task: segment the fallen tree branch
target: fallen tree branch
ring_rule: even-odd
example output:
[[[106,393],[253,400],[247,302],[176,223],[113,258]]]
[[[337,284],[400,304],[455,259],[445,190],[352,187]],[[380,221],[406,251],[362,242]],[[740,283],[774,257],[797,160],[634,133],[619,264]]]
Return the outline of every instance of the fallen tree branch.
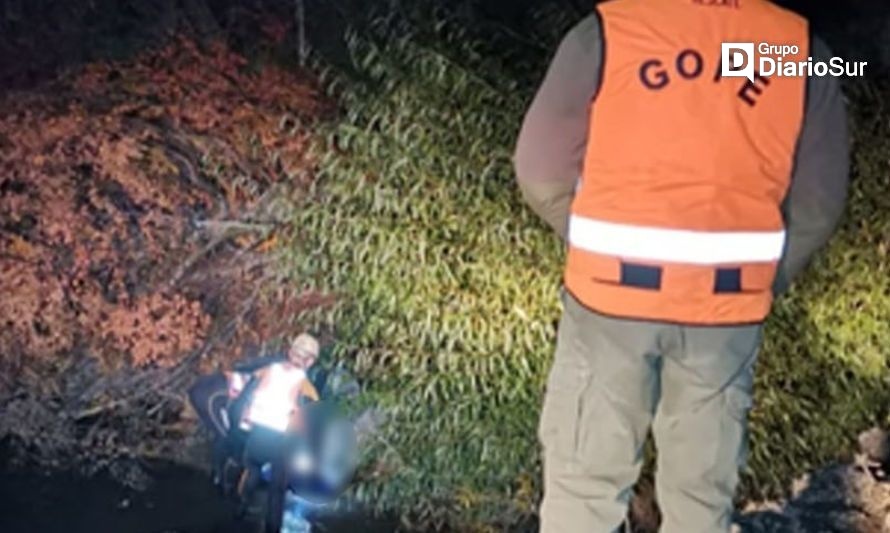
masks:
[[[267,231],[271,230],[276,226],[268,223],[258,223],[244,222],[237,220],[202,220],[194,222],[198,228],[223,231],[230,231],[232,230],[250,232],[251,231]]]

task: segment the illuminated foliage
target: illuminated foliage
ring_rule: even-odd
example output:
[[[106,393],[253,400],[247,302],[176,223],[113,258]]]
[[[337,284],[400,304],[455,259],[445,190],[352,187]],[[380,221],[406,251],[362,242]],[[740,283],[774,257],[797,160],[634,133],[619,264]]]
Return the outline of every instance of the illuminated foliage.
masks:
[[[545,374],[552,356],[562,258],[561,243],[523,207],[513,182],[510,154],[524,110],[546,58],[541,54],[536,65],[516,64],[511,51],[529,44],[517,42],[494,51],[491,42],[506,43],[513,37],[499,33],[476,38],[464,23],[440,19],[412,24],[391,16],[350,37],[351,69],[339,69],[326,80],[345,113],[319,150],[320,174],[313,193],[295,219],[302,232],[293,260],[304,283],[343,295],[335,311],[316,318],[335,327],[343,343],[341,356],[367,380],[370,398],[388,417],[388,424],[369,457],[357,495],[374,506],[398,508],[420,523],[505,530],[534,510],[540,476],[535,430]],[[849,87],[856,103],[856,163],[852,206],[840,234],[789,296],[780,300],[770,324],[757,382],[758,403],[753,413],[753,451],[745,484],[746,496],[775,495],[794,477],[850,449],[857,433],[875,422],[885,422],[890,398],[887,376],[890,315],[887,183],[890,124],[886,114],[875,118],[872,109],[884,109],[886,92],[871,86]],[[556,33],[521,35],[528,43],[551,42]]]

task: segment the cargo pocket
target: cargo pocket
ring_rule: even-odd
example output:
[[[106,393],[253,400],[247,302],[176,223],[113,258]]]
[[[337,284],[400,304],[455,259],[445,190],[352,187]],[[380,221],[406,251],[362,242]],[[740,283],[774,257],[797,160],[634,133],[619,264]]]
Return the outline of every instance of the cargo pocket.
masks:
[[[554,366],[549,377],[541,416],[538,429],[538,437],[546,454],[566,459],[574,458],[577,454],[578,446],[581,411],[581,402],[582,392],[588,379],[588,373],[583,370],[569,367]]]
[[[736,442],[728,442],[727,446],[731,449],[735,447],[734,460],[739,469],[743,469],[747,465],[748,445],[748,415],[753,405],[752,396],[750,392],[738,386],[729,386],[724,392],[726,419],[733,427],[728,436]]]
[[[557,346],[553,364],[548,377],[542,410],[538,428],[538,437],[546,456],[560,459],[560,464],[577,456],[579,447],[583,397],[593,378],[594,369],[582,339],[582,332],[579,326],[578,305],[567,291],[561,290],[564,310],[557,333]]]

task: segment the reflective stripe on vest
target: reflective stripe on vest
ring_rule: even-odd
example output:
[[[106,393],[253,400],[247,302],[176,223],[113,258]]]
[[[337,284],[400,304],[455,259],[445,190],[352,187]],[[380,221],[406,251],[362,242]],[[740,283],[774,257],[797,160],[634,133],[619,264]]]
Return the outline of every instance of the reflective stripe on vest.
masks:
[[[582,304],[595,311],[620,317],[694,324],[727,324],[761,322],[769,312],[776,267],[786,244],[781,205],[789,187],[797,141],[803,121],[806,79],[797,77],[721,77],[721,43],[755,42],[798,46],[798,53],[782,58],[787,62],[805,60],[809,52],[809,32],[806,20],[765,0],[709,4],[690,0],[613,0],[597,4],[605,40],[601,84],[590,111],[589,138],[582,175],[571,207],[565,287]]]
[[[751,262],[767,262],[780,260],[784,246],[785,231],[743,232],[724,232],[677,230],[613,223],[573,215],[570,219],[568,236],[569,244],[586,251],[647,261],[671,262],[704,265]]]
[[[263,377],[254,394],[248,414],[247,419],[251,424],[260,425],[284,433],[289,427],[291,416],[296,406],[299,388],[306,376],[302,370],[281,363],[277,363],[270,366],[268,373]]]

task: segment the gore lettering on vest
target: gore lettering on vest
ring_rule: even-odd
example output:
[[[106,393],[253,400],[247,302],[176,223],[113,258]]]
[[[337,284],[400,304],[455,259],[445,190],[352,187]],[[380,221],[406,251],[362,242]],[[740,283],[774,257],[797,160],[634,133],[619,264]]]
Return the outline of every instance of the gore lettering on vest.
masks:
[[[764,89],[769,85],[770,81],[768,78],[762,76],[758,73],[755,73],[754,82],[747,80],[738,93],[739,98],[752,107],[756,105],[757,101],[756,98],[763,94]]]
[[[652,91],[659,91],[670,85],[672,80],[670,73],[661,59],[651,58],[642,62],[639,71],[639,79],[643,86]],[[679,78],[689,81],[697,80],[704,73],[705,63],[702,54],[695,49],[687,48],[678,53],[674,61],[674,70]],[[754,82],[745,80],[738,92],[739,99],[749,106],[753,107],[757,105],[757,100],[769,85],[770,81],[758,72],[755,76]],[[719,57],[713,79],[714,83],[719,83],[723,81],[721,62]]]
[[[699,51],[691,48],[687,48],[678,52],[673,60],[674,71],[683,80],[692,81],[700,77],[704,71],[705,63],[703,56]],[[661,59],[651,58],[642,62],[639,71],[639,77],[642,84],[650,90],[659,90],[669,85],[672,80],[671,75]],[[720,73],[720,61],[718,57],[718,73]]]
[[[688,80],[694,79],[700,76],[704,66],[704,62],[700,53],[692,49],[688,49],[681,52],[678,56],[676,62],[676,67],[680,76]]]
[[[664,88],[670,81],[666,71],[663,68],[663,64],[660,60],[652,59],[644,62],[641,66],[639,74],[642,84],[649,89],[654,90],[658,90]]]

